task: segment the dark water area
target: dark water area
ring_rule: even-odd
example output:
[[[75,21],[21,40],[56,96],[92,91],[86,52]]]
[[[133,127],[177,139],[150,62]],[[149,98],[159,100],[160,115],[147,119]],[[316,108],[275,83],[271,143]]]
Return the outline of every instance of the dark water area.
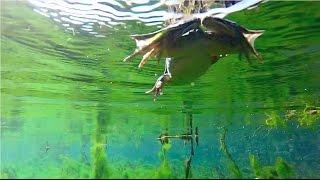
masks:
[[[264,59],[262,64],[256,63],[250,64],[244,60],[240,61],[237,55],[230,55],[212,66],[207,73],[190,84],[166,86],[163,94],[154,102],[152,95],[146,94],[163,70],[164,61],[150,60],[142,70],[137,69],[141,56],[128,63],[121,61],[136,48],[130,34],[147,33],[160,29],[156,26],[149,26],[131,21],[113,28],[105,26],[94,26],[94,30],[100,35],[83,31],[72,32],[56,20],[40,15],[28,1],[1,1],[1,174],[1,178],[185,178],[188,159],[192,156],[190,178],[320,178],[320,58],[320,1],[271,1],[261,4],[257,8],[233,13],[225,17],[249,29],[265,29],[264,34],[256,40],[255,47]],[[162,144],[158,137],[162,137],[167,140],[164,135],[177,135],[181,138],[169,138],[167,143]],[[181,135],[192,132],[193,135],[183,139]]]

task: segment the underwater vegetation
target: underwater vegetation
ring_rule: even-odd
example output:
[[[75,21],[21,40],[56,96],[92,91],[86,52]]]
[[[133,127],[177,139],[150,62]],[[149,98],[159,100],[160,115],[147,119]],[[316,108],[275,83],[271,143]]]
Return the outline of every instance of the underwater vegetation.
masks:
[[[4,167],[6,168],[1,168],[1,172],[0,177],[2,179],[12,179],[17,178],[17,174],[15,169],[11,167]]]
[[[302,110],[298,111],[294,110],[288,111],[287,115],[286,113],[286,118],[290,120],[295,119],[299,122],[300,126],[307,127],[312,127],[318,123],[320,122],[320,107],[315,106],[306,104],[305,108]]]
[[[255,177],[261,179],[259,178],[266,179],[283,179],[292,178],[294,174],[293,173],[292,167],[284,161],[284,159],[280,157],[277,158],[275,163],[276,164],[267,166],[268,165],[261,165],[261,164],[255,155],[250,155],[249,158],[251,167],[253,171]]]
[[[161,162],[160,167],[158,169],[157,168],[153,177],[156,178],[162,179],[175,178],[174,174],[171,168],[167,157],[166,154],[171,148],[172,145],[170,143],[167,143],[163,144],[159,153],[158,154],[159,158]]]
[[[265,124],[270,127],[274,127],[272,128],[284,126],[286,125],[286,121],[279,116],[276,112],[271,112],[270,114],[266,113],[267,119],[265,120]]]
[[[98,144],[96,144],[93,148],[93,155],[94,159],[93,166],[93,177],[97,179],[108,178],[109,175],[107,167],[106,155],[104,145]]]
[[[165,154],[163,154],[168,145],[159,152],[159,157],[161,162],[159,166],[155,167],[148,165],[141,165],[141,162],[132,163],[121,161],[112,163],[112,165],[108,169],[109,175],[108,173],[109,178],[118,178],[125,179],[140,178],[163,179],[174,179],[178,178],[184,179],[185,177],[178,172],[184,169],[173,167],[176,166],[181,166],[183,163],[170,163]],[[89,174],[92,174],[92,168],[79,160],[76,160],[67,156],[59,157],[62,162],[62,165],[55,165],[47,166],[46,170],[42,169],[43,173],[41,176],[35,174],[36,167],[31,168],[28,177],[17,172],[17,168],[11,167],[7,167],[2,170],[1,175],[1,179],[12,179],[25,177],[32,178],[46,177],[46,171],[51,171],[50,172],[54,178],[95,178]],[[250,173],[245,175],[252,178],[275,179],[293,178],[295,174],[294,175],[293,167],[286,162],[282,157],[278,157],[273,165],[263,165],[255,155],[250,155],[249,158],[251,168]],[[211,168],[206,168],[203,166],[194,168],[194,172],[190,178],[196,178],[200,177],[209,178],[222,178],[216,174],[217,172]],[[232,170],[233,166],[226,172],[232,176],[226,175],[227,178],[236,178],[237,173],[244,173]],[[208,177],[209,171],[212,171],[210,175]]]
[[[267,117],[265,120],[265,124],[268,126],[273,128],[278,127],[283,127],[287,126],[288,123],[293,121],[298,122],[299,126],[309,128],[315,128],[315,126],[319,124],[320,120],[320,107],[315,106],[306,104],[305,108],[300,110],[294,109],[288,110],[284,113],[283,118],[278,112],[274,111],[270,113],[265,113]]]
[[[260,155],[245,155],[249,161],[244,168],[243,164],[237,161],[237,157],[233,150],[229,149],[232,141],[227,135],[230,133],[229,126],[223,127],[216,140],[220,146],[218,154],[221,154],[222,161],[217,162],[217,167],[211,165],[201,164],[194,165],[192,161],[197,161],[197,156],[191,160],[192,154],[194,150],[191,148],[186,158],[171,159],[168,155],[177,145],[175,142],[182,140],[186,143],[190,143],[192,138],[196,139],[198,136],[198,128],[193,129],[192,121],[193,117],[191,111],[185,112],[185,117],[183,121],[183,131],[187,132],[180,135],[170,135],[167,128],[162,134],[164,138],[154,138],[154,141],[160,140],[159,144],[160,148],[159,152],[153,155],[158,157],[158,162],[155,164],[150,164],[137,161],[108,159],[107,153],[108,143],[108,135],[107,130],[109,118],[108,112],[102,112],[96,118],[94,132],[90,135],[91,141],[91,155],[81,159],[72,157],[68,155],[61,155],[58,157],[59,165],[56,164],[46,163],[39,166],[30,167],[21,171],[21,166],[14,166],[6,165],[1,170],[1,178],[17,178],[26,177],[35,178],[48,176],[48,170],[50,173],[50,177],[59,178],[94,178],[98,179],[109,178],[148,178],[161,179],[184,178],[248,178],[265,178],[269,179],[288,178],[292,178],[296,177],[294,165],[284,160],[288,157],[277,156],[274,164],[269,161],[265,164],[264,158],[259,159]],[[307,118],[311,118],[313,123],[304,124],[305,127],[313,127],[318,120],[319,116],[318,111],[319,108],[315,106],[307,106],[298,110],[287,112],[292,114],[280,114],[279,111],[272,111],[267,113],[267,120],[261,119],[261,123],[266,123],[268,128],[285,129],[289,122],[294,121],[300,124],[298,119],[292,118],[304,118],[304,122],[311,121]],[[44,159],[35,159],[32,163],[36,162],[47,161]],[[191,128],[197,136],[191,136]],[[54,147],[51,143],[51,149],[47,153],[51,152]],[[176,139],[172,143],[171,139]],[[45,146],[49,146],[47,141]],[[134,141],[142,141],[137,139]]]
[[[249,160],[244,168],[243,163],[237,161],[238,157],[231,148],[230,143],[233,141],[227,136],[230,131],[229,126],[223,128],[216,140],[221,147],[217,153],[221,155],[222,161],[217,162],[217,167],[211,165],[201,164],[193,164],[200,155],[196,154],[192,160],[188,161],[188,158],[172,158],[167,154],[170,154],[177,144],[168,139],[158,142],[160,149],[157,154],[151,154],[151,156],[156,156],[158,160],[156,164],[150,164],[139,161],[122,160],[109,159],[107,155],[108,141],[108,126],[109,117],[108,112],[101,111],[94,122],[94,131],[89,137],[91,144],[91,153],[88,157],[82,158],[76,158],[69,155],[60,155],[58,158],[59,164],[51,163],[47,163],[47,159],[43,158],[33,160],[30,164],[37,164],[43,162],[39,165],[31,166],[27,169],[17,165],[5,165],[1,170],[1,178],[20,178],[24,177],[37,178],[41,177],[68,178],[95,178],[99,179],[106,178],[151,178],[158,179],[187,178],[245,178],[249,177],[256,178],[266,178],[270,179],[304,177],[302,176],[296,176],[295,167],[291,160],[286,161],[287,157],[276,156],[274,164],[270,159],[266,162],[264,157],[261,157],[259,153],[251,154],[242,156]],[[294,111],[289,111],[285,114],[278,110],[268,112],[267,120],[262,118],[260,122],[267,124],[267,129],[282,130],[286,129],[290,122],[294,122],[304,127],[310,128],[314,127],[319,121],[319,107],[308,105],[306,107],[298,108]],[[188,137],[193,126],[191,122],[193,118],[192,113],[188,111],[182,121],[184,134],[177,136],[170,136],[167,129],[162,133],[167,137],[171,137],[178,140],[174,141],[179,143],[181,139],[189,144]],[[50,144],[51,149],[47,151],[48,141],[42,150],[47,152],[46,157],[55,149],[54,144]],[[197,134],[197,127],[192,131]],[[137,139],[134,141],[141,141],[141,139]],[[157,141],[156,136],[153,141]],[[189,150],[191,155],[193,150]],[[139,130],[144,132],[144,129]]]
[[[104,112],[104,111],[99,113],[97,119],[95,132],[93,136],[92,157],[93,155],[93,178],[98,179],[104,179],[110,177],[109,172],[107,159],[106,150],[107,145],[106,129],[107,125],[107,121],[109,117],[108,111]]]
[[[250,166],[249,172],[245,172],[245,173],[241,170],[236,162],[233,158],[226,145],[225,141],[226,137],[227,129],[223,128],[223,131],[220,136],[220,147],[221,151],[225,156],[227,160],[226,164],[229,174],[228,178],[232,178],[241,179],[244,177],[244,173],[247,176],[260,179],[260,178],[265,179],[281,179],[292,178],[294,175],[293,167],[286,162],[282,157],[277,157],[274,165],[262,165],[259,161],[256,155],[249,154],[249,158]]]
[[[74,159],[67,156],[61,156],[60,158],[64,166],[65,167],[61,168],[61,178],[68,178],[72,177],[77,178],[90,178],[91,168],[90,166],[86,164],[81,161],[78,161]]]

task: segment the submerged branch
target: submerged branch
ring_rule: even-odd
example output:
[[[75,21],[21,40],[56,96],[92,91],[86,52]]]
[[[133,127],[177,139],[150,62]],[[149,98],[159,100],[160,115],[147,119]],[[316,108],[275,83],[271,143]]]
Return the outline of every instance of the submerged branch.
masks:
[[[225,143],[225,137],[227,132],[227,128],[226,130],[224,127],[223,132],[220,137],[220,143],[221,149],[231,164],[230,170],[232,171],[237,178],[242,178],[242,174],[239,168],[229,152]]]

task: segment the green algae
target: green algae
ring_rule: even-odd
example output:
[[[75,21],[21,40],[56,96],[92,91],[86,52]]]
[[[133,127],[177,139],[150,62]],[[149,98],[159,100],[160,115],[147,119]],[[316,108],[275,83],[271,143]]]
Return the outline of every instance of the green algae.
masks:
[[[303,109],[299,108],[295,109],[290,109],[283,113],[284,114],[283,118],[277,111],[273,111],[269,113],[265,113],[267,118],[265,119],[265,123],[268,127],[273,128],[281,127],[284,128],[288,126],[288,124],[294,121],[296,122],[302,127],[314,129],[320,122],[320,107],[315,106],[306,104],[306,105]]]
[[[169,161],[167,157],[167,152],[171,149],[172,145],[170,143],[166,143],[162,145],[161,148],[160,153],[159,151],[158,156],[161,162],[159,167],[156,170],[154,176],[154,178],[163,179],[169,179],[174,178],[174,175],[169,163]]]
[[[259,161],[256,156],[251,154],[249,157],[250,164],[253,171],[254,175],[256,178],[269,179],[283,179],[292,178],[294,174],[293,173],[293,169],[288,163],[284,161],[284,159],[278,156],[274,165],[262,165]]]
[[[291,121],[297,121],[301,127],[314,128],[315,128],[316,125],[319,125],[320,121],[320,107],[313,105],[306,104],[304,108],[305,109],[292,109],[287,111],[285,116],[286,120]]]
[[[306,107],[300,113],[298,116],[298,121],[301,126],[311,127],[314,126],[320,122],[320,107],[308,105],[306,103]]]
[[[286,119],[281,118],[276,112],[271,112],[270,114],[266,113],[267,119],[265,120],[265,124],[270,127],[274,128],[277,127],[283,127],[287,125],[287,124],[285,120]]]
[[[60,159],[62,162],[63,166],[61,169],[61,174],[60,178],[64,179],[71,178],[82,178],[80,179],[86,178],[90,178],[91,169],[90,165],[85,164],[83,161],[78,161],[74,159],[67,156],[61,156]]]
[[[110,118],[109,112],[106,110],[104,111],[100,111],[97,116],[96,121],[96,127],[95,132],[93,135],[92,140],[93,144],[92,149],[93,164],[92,169],[93,167],[92,174],[93,172],[92,177],[96,179],[104,179],[109,177],[110,175],[107,158],[106,149],[108,145],[107,140],[107,131],[106,133],[107,126],[107,122]]]

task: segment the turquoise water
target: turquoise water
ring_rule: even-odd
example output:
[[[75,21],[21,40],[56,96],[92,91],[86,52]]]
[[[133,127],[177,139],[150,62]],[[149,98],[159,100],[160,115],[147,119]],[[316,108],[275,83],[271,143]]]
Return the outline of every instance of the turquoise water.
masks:
[[[320,64],[318,58],[320,54],[320,23],[319,2],[286,2],[272,1],[262,4],[258,8],[233,13],[225,17],[251,29],[265,29],[265,33],[255,41],[255,46],[265,60],[263,64],[255,63],[250,65],[245,61],[239,61],[237,55],[230,55],[212,66],[207,73],[191,84],[166,86],[164,93],[154,102],[152,96],[144,93],[152,87],[156,79],[163,71],[163,61],[158,65],[156,61],[149,61],[142,71],[137,68],[140,56],[128,64],[121,61],[134,50],[135,44],[129,35],[156,31],[158,26],[149,26],[131,21],[113,28],[105,26],[94,27],[94,31],[106,37],[99,37],[81,30],[74,33],[58,22],[37,13],[31,3],[20,1],[1,1],[1,178],[8,178],[159,178],[185,178],[185,162],[191,155],[191,141],[186,141],[176,138],[163,145],[157,138],[162,134],[177,135],[189,132],[192,124],[193,134],[198,127],[199,145],[193,140],[194,155],[192,157],[190,178],[320,178],[320,117],[319,113],[320,99]]]

